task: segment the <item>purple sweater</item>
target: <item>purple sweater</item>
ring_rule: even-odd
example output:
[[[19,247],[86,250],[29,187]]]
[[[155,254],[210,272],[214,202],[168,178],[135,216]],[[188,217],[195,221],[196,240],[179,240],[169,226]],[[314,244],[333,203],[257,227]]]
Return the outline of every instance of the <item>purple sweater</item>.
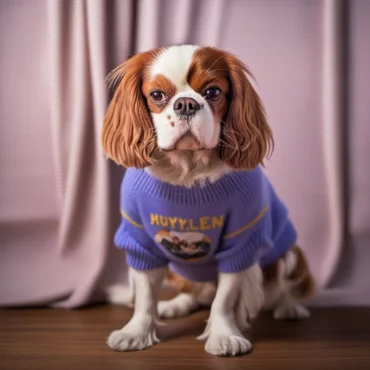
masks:
[[[257,262],[264,266],[272,263],[296,243],[296,232],[288,217],[287,209],[277,196],[261,167],[248,171],[234,172],[202,187],[186,188],[172,185],[162,182],[145,171],[131,168],[126,171],[121,188],[121,207],[122,221],[115,235],[115,245],[126,251],[128,265],[139,270],[145,270],[157,268],[170,264],[171,269],[182,276],[195,281],[204,281],[216,279],[218,272],[236,272],[244,270]]]

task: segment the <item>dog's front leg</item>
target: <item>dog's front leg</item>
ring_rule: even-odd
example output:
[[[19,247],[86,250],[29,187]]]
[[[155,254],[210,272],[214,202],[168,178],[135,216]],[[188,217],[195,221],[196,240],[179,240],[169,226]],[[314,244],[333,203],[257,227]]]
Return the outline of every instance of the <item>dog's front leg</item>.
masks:
[[[113,331],[109,336],[107,342],[109,347],[118,351],[128,351],[141,350],[151,346],[159,341],[156,335],[156,323],[158,318],[157,311],[157,296],[167,268],[160,268],[158,269],[145,271],[131,270],[135,293],[135,302],[134,313],[130,321],[121,329]]]
[[[246,281],[250,282],[248,291],[249,295],[249,303],[245,302],[244,308],[247,311],[251,309],[259,311],[263,304],[262,275],[260,268],[257,264],[242,272],[236,273],[219,273],[218,285],[216,295],[211,307],[211,310],[206,329],[199,339],[207,339],[205,350],[209,353],[222,356],[233,355],[237,355],[249,352],[252,347],[251,342],[244,337],[241,331],[240,324],[235,312],[237,302],[240,302],[240,296],[244,289]],[[257,312],[247,312],[245,317],[254,317]]]

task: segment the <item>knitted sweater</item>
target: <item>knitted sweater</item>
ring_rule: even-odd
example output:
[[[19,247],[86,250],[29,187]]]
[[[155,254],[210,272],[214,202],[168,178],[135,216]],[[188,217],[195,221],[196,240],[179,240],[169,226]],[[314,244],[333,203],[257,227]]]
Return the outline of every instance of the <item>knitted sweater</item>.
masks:
[[[131,168],[127,170],[121,185],[121,207],[122,221],[115,235],[115,245],[126,251],[127,264],[137,270],[155,269],[169,264],[172,270],[186,278],[196,281],[216,280],[218,272],[238,272],[248,268],[255,263],[265,266],[274,262],[296,242],[296,232],[288,217],[287,209],[278,197],[261,168],[258,167],[250,171],[236,171],[224,176],[216,182],[190,188],[172,185],[163,182],[151,175],[146,171]]]

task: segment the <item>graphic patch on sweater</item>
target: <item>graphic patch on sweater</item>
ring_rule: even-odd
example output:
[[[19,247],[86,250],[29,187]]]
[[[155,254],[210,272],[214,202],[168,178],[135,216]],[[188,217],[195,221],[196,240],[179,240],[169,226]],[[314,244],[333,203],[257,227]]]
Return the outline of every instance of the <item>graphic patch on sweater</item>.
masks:
[[[213,229],[221,230],[224,224],[224,216],[200,217],[196,220],[177,217],[169,217],[151,213],[150,216],[150,222],[151,226],[161,227],[154,237],[156,243],[174,256],[188,262],[197,261],[209,255],[212,251],[212,240],[206,232]]]
[[[208,255],[211,245],[211,239],[206,235],[202,233],[198,232],[180,232],[164,230],[160,230],[155,237],[155,241],[162,246],[168,251],[175,256],[188,261],[196,259],[197,260]]]

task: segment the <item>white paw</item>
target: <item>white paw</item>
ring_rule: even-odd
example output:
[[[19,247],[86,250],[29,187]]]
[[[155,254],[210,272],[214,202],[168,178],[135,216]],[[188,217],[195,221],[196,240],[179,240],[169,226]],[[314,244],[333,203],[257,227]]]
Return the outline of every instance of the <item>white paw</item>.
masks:
[[[230,356],[228,355],[234,356],[244,354],[248,352],[253,348],[251,342],[242,336],[236,335],[229,335],[225,336],[219,335],[213,335],[211,334],[206,342],[205,349],[208,353],[219,356]]]
[[[166,301],[160,301],[158,304],[158,314],[160,318],[175,318],[182,317],[188,315],[198,307],[198,304],[194,296],[185,293],[181,293],[173,299]]]
[[[169,301],[160,301],[158,304],[158,314],[160,318],[176,318],[188,315],[190,312],[187,307],[182,307],[173,302]]]
[[[111,333],[108,338],[107,343],[110,348],[117,351],[131,351],[142,350],[153,345],[154,344],[160,342],[156,336],[155,332],[145,333],[137,333],[125,332],[123,328],[120,330],[116,330]]]
[[[280,305],[275,309],[274,314],[274,318],[278,320],[296,320],[305,319],[309,317],[310,317],[310,312],[303,306],[297,303],[287,304],[286,303]]]
[[[160,342],[156,335],[155,326],[152,320],[144,320],[135,320],[131,321],[122,329],[113,331],[109,336],[107,342],[108,346],[112,349],[118,351],[130,351],[141,350],[151,346],[154,344]]]
[[[223,317],[217,317],[209,320],[203,334],[198,337],[199,340],[206,339],[205,349],[208,353],[219,356],[227,356],[231,355],[234,356],[244,354],[251,351],[252,347],[251,342],[244,337],[236,325],[231,321],[227,320]]]

